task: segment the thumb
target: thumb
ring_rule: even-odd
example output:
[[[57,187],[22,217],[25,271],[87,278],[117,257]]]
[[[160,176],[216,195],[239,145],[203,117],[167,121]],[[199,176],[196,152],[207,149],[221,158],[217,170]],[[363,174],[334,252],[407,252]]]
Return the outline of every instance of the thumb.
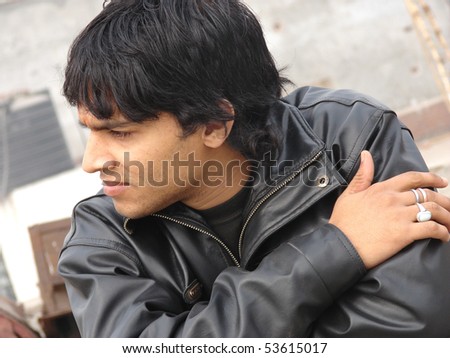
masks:
[[[346,194],[354,194],[362,191],[368,188],[372,183],[374,176],[374,164],[373,159],[369,151],[365,150],[361,152],[360,161],[360,166],[357,172],[349,184],[347,188],[344,192]]]

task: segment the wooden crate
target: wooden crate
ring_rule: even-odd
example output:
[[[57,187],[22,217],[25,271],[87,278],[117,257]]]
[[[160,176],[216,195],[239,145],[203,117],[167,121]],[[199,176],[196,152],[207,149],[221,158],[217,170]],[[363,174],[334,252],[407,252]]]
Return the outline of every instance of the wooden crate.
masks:
[[[78,336],[78,331],[75,324],[63,279],[57,272],[57,265],[60,252],[62,246],[65,238],[70,229],[71,218],[35,225],[29,228],[30,236],[37,268],[39,280],[39,285],[42,301],[43,301],[42,314],[40,321],[41,326],[47,337],[71,337]]]

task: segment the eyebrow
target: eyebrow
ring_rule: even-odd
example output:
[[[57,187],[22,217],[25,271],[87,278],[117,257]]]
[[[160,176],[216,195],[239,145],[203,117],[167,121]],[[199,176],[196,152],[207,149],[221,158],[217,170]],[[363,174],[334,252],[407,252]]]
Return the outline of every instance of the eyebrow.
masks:
[[[124,127],[130,125],[130,123],[126,122],[121,122],[110,119],[106,120],[102,120],[99,124],[88,126],[80,120],[78,120],[79,125],[83,128],[88,128],[94,131],[106,130],[106,129],[110,130],[119,127]]]

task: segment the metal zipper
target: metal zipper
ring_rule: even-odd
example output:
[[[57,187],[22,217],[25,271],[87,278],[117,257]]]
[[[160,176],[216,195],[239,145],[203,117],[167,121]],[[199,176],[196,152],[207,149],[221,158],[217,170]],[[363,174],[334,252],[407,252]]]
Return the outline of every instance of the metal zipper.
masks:
[[[191,224],[172,218],[171,217],[159,214],[153,214],[151,215],[157,217],[171,221],[194,230],[209,236],[216,241],[224,248],[231,258],[237,267],[241,267],[239,262],[225,243],[216,236],[213,234],[201,228],[195,226]]]
[[[246,229],[251,219],[260,207],[272,196],[284,187],[296,177],[307,167],[312,163],[318,159],[322,153],[321,151],[310,160],[293,173],[281,183],[262,198],[252,210],[248,216],[243,226],[239,239],[239,243],[238,247],[239,253],[239,259],[243,258],[242,257],[242,247],[243,237]],[[152,216],[157,217],[174,222],[178,224],[189,228],[196,231],[209,236],[221,245],[226,251],[233,261],[237,267],[241,267],[240,263],[233,254],[226,244],[215,235],[203,229],[177,219],[168,216],[154,213]]]
[[[296,171],[293,173],[281,183],[264,196],[257,204],[252,210],[248,216],[242,228],[241,233],[239,238],[238,251],[240,261],[242,258],[242,251],[243,237],[246,229],[251,219],[260,207],[272,196],[284,187],[290,182],[298,176],[304,169],[310,165],[319,158],[323,151],[320,151],[310,160],[303,165]]]

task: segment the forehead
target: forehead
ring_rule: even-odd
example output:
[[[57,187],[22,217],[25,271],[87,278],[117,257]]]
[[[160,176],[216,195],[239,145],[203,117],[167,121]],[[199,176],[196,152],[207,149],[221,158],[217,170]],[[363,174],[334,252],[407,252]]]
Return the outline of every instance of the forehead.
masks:
[[[131,125],[136,123],[126,119],[123,115],[119,114],[114,114],[111,118],[105,119],[100,119],[96,118],[93,114],[83,107],[78,107],[79,122],[81,126],[86,127],[92,130],[112,129],[121,126]]]

